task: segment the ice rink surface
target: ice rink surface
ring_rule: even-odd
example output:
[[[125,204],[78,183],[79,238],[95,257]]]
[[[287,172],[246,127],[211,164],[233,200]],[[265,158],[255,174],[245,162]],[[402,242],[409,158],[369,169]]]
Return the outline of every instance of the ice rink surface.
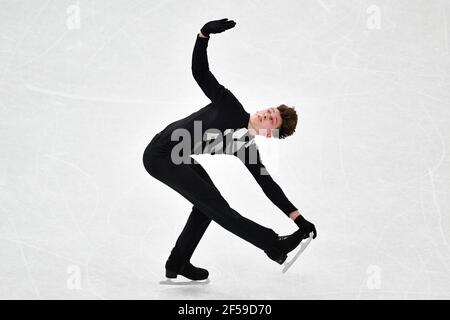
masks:
[[[448,151],[450,139],[450,1],[327,0],[307,1],[112,1],[0,0],[0,298],[7,299],[450,299],[450,165]],[[257,140],[266,168],[300,212],[317,226],[318,236],[286,274],[261,251],[212,222],[191,261],[211,271],[209,285],[164,286],[164,263],[191,210],[190,202],[145,172],[141,156],[150,139],[168,124],[194,112],[209,102],[191,76],[190,62],[196,35],[205,22],[226,17],[238,22],[235,28],[210,38],[208,50],[210,68],[220,82],[233,92],[249,112],[284,103],[297,108],[300,119],[295,135],[282,141]],[[235,157],[196,155],[231,206],[243,215],[284,235],[295,231],[296,225],[268,200],[245,167]]]

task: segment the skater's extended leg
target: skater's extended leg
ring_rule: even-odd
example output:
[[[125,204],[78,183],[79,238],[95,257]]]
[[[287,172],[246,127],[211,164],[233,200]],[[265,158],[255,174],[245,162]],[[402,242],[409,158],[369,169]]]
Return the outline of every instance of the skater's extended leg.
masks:
[[[156,156],[151,159],[151,165],[146,166],[147,170],[152,176],[161,181],[182,195],[188,200],[204,214],[232,233],[251,243],[259,248],[266,250],[272,247],[278,236],[273,230],[262,226],[244,217],[230,207],[227,202],[216,188],[206,181],[192,168],[190,164],[180,164],[176,165],[171,162],[170,155],[164,156]]]

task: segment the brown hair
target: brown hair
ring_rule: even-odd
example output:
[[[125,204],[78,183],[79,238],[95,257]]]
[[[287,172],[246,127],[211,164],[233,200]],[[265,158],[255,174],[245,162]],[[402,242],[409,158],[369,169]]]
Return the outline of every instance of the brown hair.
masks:
[[[283,139],[293,134],[295,131],[298,120],[298,117],[294,107],[289,107],[284,104],[282,104],[276,108],[280,111],[280,114],[282,119],[282,123],[279,129],[279,139]]]

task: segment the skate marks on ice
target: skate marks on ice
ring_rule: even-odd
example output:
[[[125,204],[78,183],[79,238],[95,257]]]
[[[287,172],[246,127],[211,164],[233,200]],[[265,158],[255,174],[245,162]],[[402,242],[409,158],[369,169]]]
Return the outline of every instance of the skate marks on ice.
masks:
[[[286,273],[288,269],[292,266],[302,253],[310,243],[313,237],[313,232],[311,232],[306,242],[303,242],[303,240],[300,244],[300,248],[297,252],[293,258],[288,261],[285,261],[283,265],[282,273]]]
[[[211,282],[210,281],[209,277],[208,279],[200,281],[188,280],[190,281],[176,281],[169,279],[164,280],[159,282],[160,285],[205,285]]]

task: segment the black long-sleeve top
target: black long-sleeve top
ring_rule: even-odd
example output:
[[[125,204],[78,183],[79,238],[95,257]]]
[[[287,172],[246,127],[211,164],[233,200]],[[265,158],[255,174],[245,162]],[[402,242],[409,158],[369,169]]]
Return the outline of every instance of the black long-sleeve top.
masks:
[[[221,153],[235,155],[241,160],[260,186],[267,197],[283,212],[287,215],[297,209],[288,199],[280,187],[271,177],[261,160],[257,146],[252,135],[246,130],[249,122],[250,115],[234,95],[229,90],[219,83],[209,69],[207,54],[207,49],[209,38],[203,38],[197,35],[192,57],[192,73],[194,78],[207,97],[211,100],[209,104],[188,116],[170,124],[160,132],[157,144],[163,152],[173,152],[175,146],[181,142],[177,139],[173,140],[172,133],[177,129],[184,129],[190,132],[191,146],[189,154],[197,154],[204,153],[217,154]],[[214,140],[213,128],[224,137],[220,144],[211,143],[211,136]],[[195,135],[199,136],[199,130],[194,133],[194,121],[198,121],[197,126],[201,123],[201,138],[194,141]],[[226,141],[234,141],[227,145]],[[201,145],[195,141],[202,141]],[[227,140],[231,133],[232,137]]]

